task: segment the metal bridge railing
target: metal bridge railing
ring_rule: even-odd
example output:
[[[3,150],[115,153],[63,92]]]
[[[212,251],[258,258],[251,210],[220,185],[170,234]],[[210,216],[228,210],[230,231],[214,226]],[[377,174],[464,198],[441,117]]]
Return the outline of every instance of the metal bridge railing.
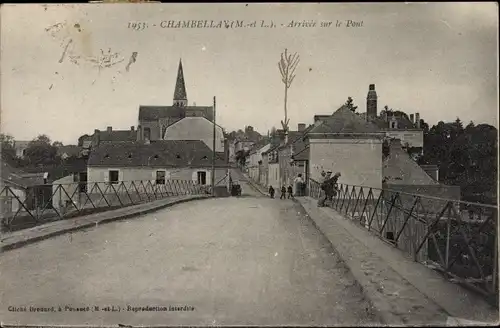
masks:
[[[410,256],[416,261],[441,272],[450,280],[465,284],[491,299],[498,301],[498,249],[497,245],[498,211],[497,206],[460,201],[407,193],[395,190],[374,188],[362,186],[340,184],[337,193],[327,204],[331,207]],[[318,199],[321,194],[319,182],[309,179],[309,196]]]
[[[0,191],[0,217],[2,224],[2,230],[12,231],[30,227],[52,221],[64,219],[137,204],[144,203],[175,196],[186,195],[195,195],[210,194],[210,186],[199,185],[192,181],[178,180],[166,180],[162,183],[158,183],[154,180],[138,180],[134,181],[124,181],[116,183],[104,182],[80,182],[64,184],[39,185],[27,188],[22,188],[6,186]]]

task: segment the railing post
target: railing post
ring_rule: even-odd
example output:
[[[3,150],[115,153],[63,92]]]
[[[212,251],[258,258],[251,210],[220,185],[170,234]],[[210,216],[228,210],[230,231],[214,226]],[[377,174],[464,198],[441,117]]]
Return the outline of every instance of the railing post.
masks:
[[[449,262],[450,241],[451,220],[450,215],[448,215],[447,222],[447,228],[446,245],[445,264],[446,268],[448,268]],[[449,210],[448,213],[450,212]]]

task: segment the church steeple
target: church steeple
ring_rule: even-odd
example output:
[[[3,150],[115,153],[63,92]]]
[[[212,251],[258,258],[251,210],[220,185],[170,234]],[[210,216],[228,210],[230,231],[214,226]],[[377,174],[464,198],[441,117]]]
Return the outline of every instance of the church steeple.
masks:
[[[174,97],[173,99],[174,105],[179,106],[187,106],[187,95],[186,91],[184,78],[183,73],[182,62],[180,58],[177,77],[174,93]]]

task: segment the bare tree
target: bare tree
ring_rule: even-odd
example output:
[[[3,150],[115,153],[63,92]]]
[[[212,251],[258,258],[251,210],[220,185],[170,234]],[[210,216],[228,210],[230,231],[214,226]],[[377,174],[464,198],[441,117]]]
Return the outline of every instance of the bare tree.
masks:
[[[288,128],[289,120],[287,114],[287,99],[288,91],[295,77],[295,70],[299,62],[299,57],[296,52],[292,55],[288,54],[287,49],[285,49],[284,53],[281,54],[281,59],[278,64],[279,69],[282,77],[282,81],[285,87],[284,106],[285,116],[284,121],[281,121],[282,126],[284,131],[287,132]]]

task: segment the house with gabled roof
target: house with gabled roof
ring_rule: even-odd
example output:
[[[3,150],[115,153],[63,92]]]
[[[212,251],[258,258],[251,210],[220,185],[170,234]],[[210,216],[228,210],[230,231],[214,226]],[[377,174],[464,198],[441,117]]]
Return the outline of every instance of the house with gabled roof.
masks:
[[[347,106],[343,105],[329,117],[324,118],[307,131],[304,137],[306,145],[300,153],[303,158],[307,153],[308,161],[307,177],[315,181],[319,180],[322,171],[342,172],[341,180],[356,185],[366,185],[380,188],[382,181],[382,144],[385,134],[374,124],[362,118],[350,110]]]
[[[44,200],[51,199],[50,186],[45,186],[48,182],[49,175],[45,172],[39,173],[32,173],[26,172],[18,168],[13,167],[4,161],[0,159],[0,215],[2,218],[19,212],[23,212],[27,209],[30,210],[43,203]]]
[[[211,185],[213,151],[201,140],[159,140],[148,142],[103,143],[92,149],[88,162],[87,177],[89,184],[98,183],[102,184],[104,188],[110,184],[118,184],[125,181],[150,181],[153,185],[164,184],[169,180],[193,181],[196,185]],[[224,153],[215,153],[215,182],[220,184],[227,175],[228,166]]]
[[[379,129],[385,133],[387,138],[400,140],[403,147],[410,151],[411,155],[415,159],[423,154],[423,130],[421,126],[420,113],[411,114],[408,116],[404,113],[400,111],[394,111],[385,109],[381,111],[379,116],[377,107],[378,97],[375,87],[375,84],[370,84],[367,98],[366,113],[359,113],[360,117],[376,125]]]
[[[264,138],[254,144],[250,150],[248,158],[248,163],[247,168],[249,177],[256,182],[262,185],[265,185],[265,178],[263,162],[263,156],[262,154],[269,150],[271,146],[271,142],[268,138]]]

